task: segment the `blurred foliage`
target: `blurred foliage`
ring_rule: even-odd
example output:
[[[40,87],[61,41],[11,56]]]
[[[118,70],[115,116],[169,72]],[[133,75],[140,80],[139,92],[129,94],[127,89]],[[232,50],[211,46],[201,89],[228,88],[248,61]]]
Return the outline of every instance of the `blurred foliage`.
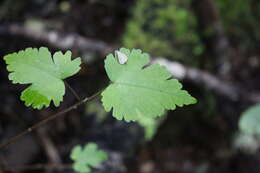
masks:
[[[159,118],[153,119],[154,118],[144,117],[140,118],[138,122],[144,129],[144,137],[146,141],[151,141],[156,133],[158,129],[159,125],[161,125],[161,124],[166,117],[164,116]]]
[[[246,48],[255,47],[257,42],[259,43],[260,39],[260,32],[259,34],[260,24],[259,22],[260,18],[260,5],[259,0],[236,0],[235,4],[233,0],[217,0],[219,1],[215,1],[220,11],[220,15],[221,15],[224,26],[227,33],[233,40],[234,43],[239,43],[238,47],[242,48]]]
[[[247,153],[249,153],[253,154],[259,149],[260,143],[260,136],[256,136],[254,135],[248,134],[241,132],[240,132],[236,134],[234,140],[233,144],[235,148],[239,149]]]
[[[106,119],[108,114],[104,109],[102,105],[99,101],[91,101],[93,102],[89,102],[86,106],[86,111],[87,115],[95,115],[96,118],[98,122],[102,122]]]
[[[82,147],[79,145],[76,146],[72,149],[71,154],[71,159],[74,161],[73,168],[76,172],[83,173],[89,173],[91,172],[91,168],[95,168],[99,166],[102,162],[108,159],[108,154],[99,149],[96,143],[92,143],[92,142],[87,144],[83,147]]]
[[[186,63],[194,64],[198,64],[198,60],[196,57],[202,54],[204,48],[201,42],[198,32],[196,31],[197,27],[197,21],[191,9],[191,0],[185,0],[181,1],[177,0],[136,0],[136,6],[132,12],[132,19],[130,19],[126,27],[126,31],[123,37],[123,42],[124,46],[131,48],[140,48],[146,52],[150,52],[154,56],[163,56],[169,58],[173,58],[177,59]]]
[[[259,104],[249,107],[244,113],[243,112],[239,121],[239,131],[237,135],[235,136],[234,145],[237,148],[239,148],[246,151],[246,152],[253,153],[259,148],[260,144],[260,104]]]
[[[259,135],[260,133],[260,104],[253,106],[246,110],[242,115],[242,116],[239,121],[239,129],[244,133],[250,134],[253,135]]]

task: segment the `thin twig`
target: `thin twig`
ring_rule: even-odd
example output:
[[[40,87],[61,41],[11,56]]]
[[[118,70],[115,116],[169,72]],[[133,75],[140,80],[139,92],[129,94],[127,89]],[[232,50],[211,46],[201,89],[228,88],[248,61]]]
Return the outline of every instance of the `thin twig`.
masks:
[[[45,151],[47,157],[50,163],[55,164],[60,164],[62,163],[62,159],[61,159],[58,151],[55,145],[49,136],[46,130],[48,130],[44,127],[39,127],[41,128],[36,129],[37,136],[39,140],[41,145]]]
[[[74,89],[65,81],[64,82],[66,86],[76,98],[78,101],[81,101],[81,98],[80,97]]]
[[[42,169],[47,170],[59,170],[72,169],[72,165],[70,164],[59,165],[57,164],[36,164],[34,165],[23,166],[15,167],[9,167],[2,169],[6,172],[22,172],[27,171],[42,170]]]
[[[8,140],[2,144],[0,145],[0,149],[2,149],[6,147],[14,142],[21,137],[29,133],[35,129],[41,126],[58,117],[67,113],[68,112],[77,108],[81,105],[96,98],[96,97],[100,95],[103,90],[100,90],[100,91],[89,97],[87,97],[73,105],[51,116],[44,119],[30,127],[13,137],[12,137]]]

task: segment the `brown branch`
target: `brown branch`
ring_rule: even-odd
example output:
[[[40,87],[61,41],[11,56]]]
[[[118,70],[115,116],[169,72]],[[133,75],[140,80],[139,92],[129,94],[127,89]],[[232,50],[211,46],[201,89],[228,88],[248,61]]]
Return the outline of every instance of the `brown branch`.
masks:
[[[7,141],[1,144],[0,145],[0,149],[2,149],[6,147],[14,142],[21,137],[29,133],[39,127],[60,116],[66,114],[68,112],[77,108],[81,105],[96,98],[96,97],[100,95],[103,90],[100,91],[89,97],[84,98],[82,101],[80,101],[73,105],[63,110],[62,111],[55,114],[42,120],[34,125],[28,128],[22,132],[11,138]]]
[[[3,169],[3,171],[8,172],[22,172],[27,171],[44,170],[59,170],[72,169],[72,165],[70,164],[59,165],[57,164],[37,164],[33,165],[24,166],[14,167],[7,167]]]
[[[47,132],[46,133],[46,128],[42,127],[36,129],[37,136],[39,140],[41,145],[45,151],[47,157],[50,163],[55,164],[60,164],[62,163],[62,159],[60,157],[57,149],[55,145],[52,141]]]

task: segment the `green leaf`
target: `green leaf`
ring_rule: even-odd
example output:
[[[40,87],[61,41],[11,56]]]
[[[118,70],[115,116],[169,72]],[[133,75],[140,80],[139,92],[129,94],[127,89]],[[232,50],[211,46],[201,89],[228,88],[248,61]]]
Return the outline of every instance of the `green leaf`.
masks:
[[[88,173],[91,171],[91,167],[95,168],[102,162],[106,160],[107,160],[108,157],[106,153],[102,151],[100,151],[95,143],[90,143],[84,146],[86,147],[82,148],[81,146],[75,146],[73,149],[71,153],[71,159],[74,160],[73,169],[78,172],[83,173]]]
[[[152,139],[156,133],[159,125],[161,124],[162,119],[158,118],[152,118],[144,117],[140,117],[140,120],[139,118],[138,122],[144,129],[144,137],[146,141],[148,141],[152,140]]]
[[[39,50],[36,48],[28,48],[17,53],[8,54],[4,58],[7,64],[7,69],[10,73],[9,78],[15,85],[16,83],[23,84],[32,84],[22,92],[21,96],[21,100],[25,101],[25,104],[34,108],[40,109],[46,106],[47,107],[49,106],[51,101],[53,101],[55,106],[59,106],[62,100],[65,93],[65,86],[62,80],[75,74],[80,70],[81,61],[79,57],[71,61],[71,52],[67,51],[64,55],[62,52],[57,52],[52,56],[48,49],[42,46]]]
[[[147,66],[149,62],[149,55],[140,51],[142,50],[134,49],[131,51],[122,47],[119,51],[128,57],[128,61],[124,64],[120,64],[116,58],[111,54],[108,55],[105,61],[105,69],[112,83],[102,92],[102,101],[106,111],[113,109],[113,116],[119,120],[125,119],[127,121],[134,121],[138,120],[142,117],[152,118],[163,114],[165,110],[174,110],[178,106],[188,105],[196,103],[196,99],[191,96],[188,92],[182,89],[182,85],[175,79],[169,79],[172,77],[170,72],[169,72],[163,67],[158,64]]]
[[[258,105],[253,106],[248,109],[242,114],[240,119],[239,122],[239,129],[244,133],[253,135],[257,134],[258,136],[260,133],[260,104],[256,104]]]

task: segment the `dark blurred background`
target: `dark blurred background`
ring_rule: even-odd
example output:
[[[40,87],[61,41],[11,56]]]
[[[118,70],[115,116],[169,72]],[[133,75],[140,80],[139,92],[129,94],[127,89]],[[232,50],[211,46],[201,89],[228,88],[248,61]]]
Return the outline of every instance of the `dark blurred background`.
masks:
[[[82,70],[75,76],[66,80],[81,97],[88,96],[105,87],[109,81],[105,74],[103,61],[106,55],[119,47],[134,48],[139,48],[151,55],[154,61],[163,62],[183,84],[184,88],[198,99],[198,104],[167,112],[163,118],[147,123],[126,123],[115,120],[110,114],[104,111],[98,99],[66,114],[18,140],[0,152],[0,172],[73,172],[73,170],[64,168],[72,163],[69,157],[71,149],[77,144],[84,144],[91,141],[97,142],[100,147],[109,153],[109,160],[94,172],[115,173],[260,173],[259,141],[252,138],[241,137],[238,122],[241,115],[246,109],[260,101],[260,0],[76,0],[0,0],[0,7],[0,77],[0,139],[1,143],[42,119],[68,107],[78,101],[68,89],[63,102],[59,108],[52,107],[39,111],[26,107],[19,97],[20,93],[26,86],[14,85],[9,81],[5,63],[2,57],[8,53],[15,52],[28,47],[37,47],[46,46],[53,52],[59,50],[71,50],[74,58],[80,56],[83,61]]]

